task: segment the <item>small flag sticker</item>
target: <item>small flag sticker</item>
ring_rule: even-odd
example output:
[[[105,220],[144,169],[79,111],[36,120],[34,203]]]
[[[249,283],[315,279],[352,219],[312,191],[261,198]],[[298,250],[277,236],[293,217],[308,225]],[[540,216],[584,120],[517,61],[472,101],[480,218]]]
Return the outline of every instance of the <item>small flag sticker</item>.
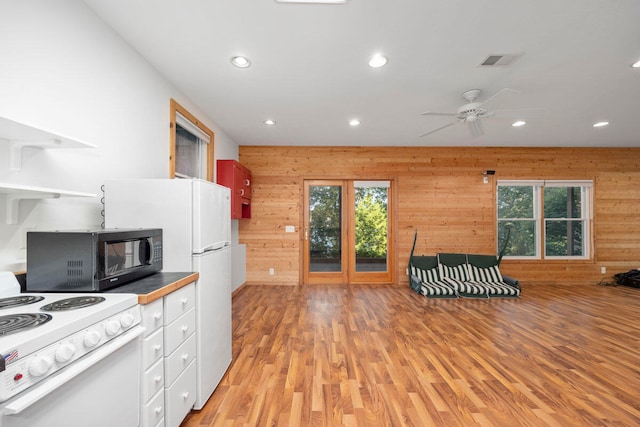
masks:
[[[5,362],[7,364],[11,363],[14,360],[18,357],[18,350],[14,350],[4,356]]]

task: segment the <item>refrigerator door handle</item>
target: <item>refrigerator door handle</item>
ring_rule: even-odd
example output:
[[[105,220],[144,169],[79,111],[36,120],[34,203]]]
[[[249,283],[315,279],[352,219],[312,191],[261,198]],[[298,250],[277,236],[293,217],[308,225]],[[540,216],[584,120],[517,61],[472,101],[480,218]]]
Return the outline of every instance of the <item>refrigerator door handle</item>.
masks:
[[[204,253],[209,251],[216,250],[223,248],[230,245],[230,242],[215,242],[202,248],[198,251],[195,253]]]

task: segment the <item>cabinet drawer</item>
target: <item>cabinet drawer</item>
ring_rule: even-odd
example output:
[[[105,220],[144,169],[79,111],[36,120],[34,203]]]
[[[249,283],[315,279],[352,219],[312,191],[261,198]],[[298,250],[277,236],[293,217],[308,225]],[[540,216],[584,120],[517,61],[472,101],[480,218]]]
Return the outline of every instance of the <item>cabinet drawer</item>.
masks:
[[[165,404],[166,410],[165,419],[167,427],[178,427],[188,413],[195,403],[196,397],[196,365],[194,360],[170,387],[165,390]]]
[[[142,370],[145,370],[164,355],[164,338],[163,329],[158,329],[157,331],[143,340],[142,349]]]
[[[165,395],[164,391],[159,391],[157,395],[153,397],[151,401],[146,404],[142,406],[142,412],[141,416],[142,420],[141,426],[145,427],[149,427],[156,426],[163,418],[165,414]]]
[[[195,359],[196,351],[196,341],[195,334],[193,334],[168,357],[164,359],[164,368],[165,378],[167,386],[170,386],[173,382],[188,365]]]
[[[158,360],[153,366],[143,373],[141,386],[142,404],[147,403],[151,397],[164,388],[164,367],[163,360]]]
[[[195,326],[196,322],[195,309],[191,309],[190,311],[169,325],[164,327],[164,355],[168,356],[192,334],[195,332]]]
[[[164,297],[164,325],[168,325],[175,321],[179,317],[194,307],[195,307],[195,284],[190,284],[171,293]]]
[[[156,330],[163,325],[163,299],[159,299],[149,304],[141,305],[141,317],[142,315],[141,323],[146,329],[143,338],[151,334]]]

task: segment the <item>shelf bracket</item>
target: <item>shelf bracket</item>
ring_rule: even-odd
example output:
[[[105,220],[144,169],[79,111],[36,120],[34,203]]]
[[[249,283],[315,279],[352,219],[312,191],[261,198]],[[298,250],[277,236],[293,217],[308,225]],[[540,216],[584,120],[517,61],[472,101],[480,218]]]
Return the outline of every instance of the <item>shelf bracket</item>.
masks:
[[[21,170],[22,164],[22,152],[23,148],[28,147],[41,149],[57,147],[62,145],[62,139],[53,138],[52,139],[36,140],[27,141],[13,140],[9,142],[9,169],[12,171],[17,171]]]
[[[6,224],[17,224],[19,219],[19,205],[21,200],[30,199],[58,198],[60,198],[60,194],[58,193],[30,195],[26,193],[22,193],[18,194],[6,194]]]

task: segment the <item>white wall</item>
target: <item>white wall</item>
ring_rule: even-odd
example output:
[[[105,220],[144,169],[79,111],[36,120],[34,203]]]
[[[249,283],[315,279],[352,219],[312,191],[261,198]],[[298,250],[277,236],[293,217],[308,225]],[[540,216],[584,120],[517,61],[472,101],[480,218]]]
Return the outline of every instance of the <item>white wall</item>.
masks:
[[[20,216],[17,224],[6,224],[6,196],[0,194],[0,270],[25,268],[9,260],[25,258],[24,237],[27,229],[61,229],[98,228],[101,223],[100,187],[105,179],[130,177],[167,178],[169,169],[169,99],[173,98],[193,113],[215,132],[215,158],[238,158],[238,145],[221,131],[214,122],[195,106],[81,2],[76,0],[0,0],[0,116],[42,128],[95,145],[96,149],[54,150],[23,149],[22,169],[18,171],[10,171],[8,161],[8,142],[0,138],[0,183],[21,184],[99,194],[97,198],[82,199],[66,198],[37,201],[25,200],[20,203]],[[237,223],[232,238],[237,244]]]

